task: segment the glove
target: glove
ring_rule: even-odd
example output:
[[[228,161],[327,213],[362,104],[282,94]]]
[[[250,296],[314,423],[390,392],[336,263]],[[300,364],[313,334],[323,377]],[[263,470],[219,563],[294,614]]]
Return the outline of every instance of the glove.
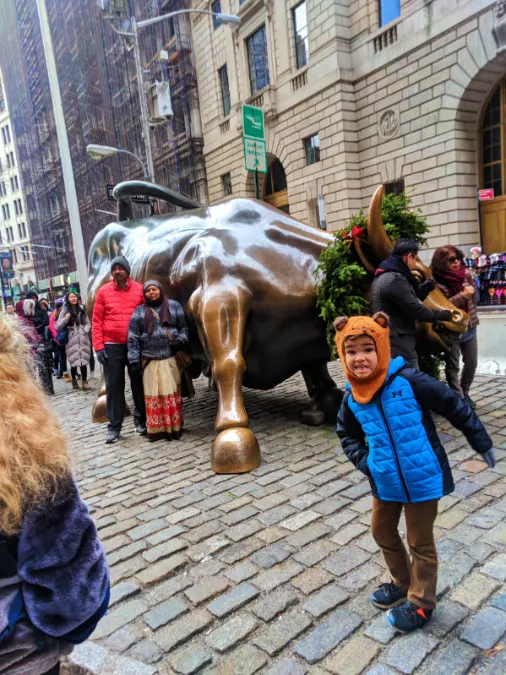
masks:
[[[105,366],[108,360],[108,357],[105,349],[101,349],[103,350],[98,350],[96,353],[96,357],[98,361],[101,365]]]
[[[437,315],[437,319],[438,321],[442,321],[451,322],[452,320],[452,311],[450,310],[440,310]]]
[[[429,278],[424,282],[420,285],[420,289],[427,290],[428,292],[433,291],[436,285],[435,281],[433,278]]]
[[[495,455],[493,448],[491,448],[491,449],[482,455],[483,460],[487,463],[488,467],[493,468],[494,468],[496,464],[496,460]]]

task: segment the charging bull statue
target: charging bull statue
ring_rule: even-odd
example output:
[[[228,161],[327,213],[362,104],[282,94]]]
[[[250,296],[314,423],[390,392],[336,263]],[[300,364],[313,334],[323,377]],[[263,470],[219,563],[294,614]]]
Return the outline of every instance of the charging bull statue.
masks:
[[[166,294],[182,303],[195,338],[192,342],[193,359],[210,365],[219,398],[219,404],[215,424],[217,435],[212,447],[211,466],[216,473],[242,473],[256,468],[261,460],[258,441],[248,426],[248,415],[244,404],[242,386],[263,390],[274,387],[299,371],[303,374],[312,402],[305,421],[334,423],[341,394],[326,369],[330,357],[323,321],[318,317],[314,275],[321,251],[333,240],[332,235],[303,224],[262,202],[245,198],[235,198],[205,207],[169,190],[147,183],[134,181],[117,185],[114,195],[119,201],[119,223],[109,225],[97,234],[90,248],[88,302],[90,311],[98,289],[110,279],[110,261],[117,255],[125,255],[131,266],[132,277],[138,281],[158,279]],[[356,250],[367,270],[373,272],[380,261],[390,253],[392,244],[385,231],[381,215],[382,187],[374,195],[369,212],[368,240],[355,240]],[[454,320],[435,333],[432,326],[424,325],[425,338],[443,347],[453,331],[464,332],[468,316],[451,305],[437,288],[424,300],[427,307],[453,310]],[[133,194],[142,194],[172,202],[188,210],[170,216],[154,216],[132,221],[129,197]],[[95,421],[104,417],[105,400],[103,387],[93,412]],[[430,270],[420,262],[416,273],[422,281],[430,276]]]

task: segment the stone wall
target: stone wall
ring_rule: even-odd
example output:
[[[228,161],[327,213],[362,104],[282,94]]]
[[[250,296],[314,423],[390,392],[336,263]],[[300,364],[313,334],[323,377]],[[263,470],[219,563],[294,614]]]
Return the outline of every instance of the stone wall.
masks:
[[[272,85],[259,100],[266,112],[266,129],[268,156],[280,159],[286,172],[291,214],[307,223],[316,224],[315,200],[319,194],[324,195],[328,229],[339,229],[354,211],[366,206],[377,184],[402,179],[430,223],[430,248],[452,241],[464,246],[478,242],[478,223],[476,203],[477,171],[477,143],[480,114],[489,93],[506,69],[505,60],[497,56],[492,34],[493,14],[491,1],[477,0],[457,4],[447,0],[427,4],[414,0],[403,0],[401,18],[378,30],[377,3],[372,0],[352,0],[349,5],[331,0],[307,0],[310,55],[309,67],[298,72],[295,67],[291,10],[296,3],[289,0],[247,0],[239,9],[222,1],[222,11],[238,11],[243,21],[237,34],[224,27],[210,33],[206,16],[196,21],[194,36],[203,124],[210,201],[223,197],[221,176],[230,171],[234,195],[253,196],[254,183],[243,167],[241,104],[251,99],[244,39],[265,21],[269,43],[269,63]],[[227,61],[232,101],[232,115],[223,119],[216,70]],[[316,132],[320,135],[321,161],[307,167],[303,140]]]

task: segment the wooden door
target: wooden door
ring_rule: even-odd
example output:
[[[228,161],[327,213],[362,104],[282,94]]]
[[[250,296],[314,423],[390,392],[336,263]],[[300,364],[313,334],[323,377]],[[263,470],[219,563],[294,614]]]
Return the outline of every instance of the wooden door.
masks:
[[[481,210],[482,248],[484,254],[502,253],[506,251],[506,196],[500,196],[489,202],[482,202],[480,206]]]

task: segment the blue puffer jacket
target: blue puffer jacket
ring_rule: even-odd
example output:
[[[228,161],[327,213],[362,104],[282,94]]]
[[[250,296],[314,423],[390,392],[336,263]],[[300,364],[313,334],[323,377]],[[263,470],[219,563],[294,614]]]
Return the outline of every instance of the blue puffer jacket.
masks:
[[[348,385],[338,416],[337,432],[345,453],[355,466],[369,477],[374,496],[384,501],[407,502],[420,502],[437,499],[453,491],[454,484],[447,456],[436,431],[430,410],[444,416],[451,424],[465,435],[469,443],[476,452],[484,454],[492,447],[492,441],[475,413],[456,393],[434,378],[406,366],[403,357],[397,357],[391,361],[385,384],[369,404],[356,404]]]

